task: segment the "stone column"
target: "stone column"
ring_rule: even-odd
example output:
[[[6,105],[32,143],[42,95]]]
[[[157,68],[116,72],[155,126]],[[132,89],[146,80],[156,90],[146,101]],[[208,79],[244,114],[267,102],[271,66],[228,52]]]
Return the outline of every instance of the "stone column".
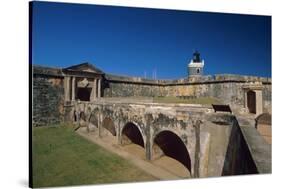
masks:
[[[64,79],[64,89],[65,101],[69,101],[70,99],[70,77],[69,76],[65,76]]]
[[[93,93],[94,91],[93,96],[94,94],[94,99],[98,98],[97,97],[97,79],[95,79],[94,82],[93,89],[94,89]]]
[[[92,101],[96,99],[96,87],[97,89],[96,82],[98,80],[94,79],[93,84],[92,91],[91,92],[90,101]]]
[[[102,125],[101,120],[103,120],[103,117],[101,113],[99,111],[98,116],[98,135],[101,139],[102,135],[102,126],[101,123]]]
[[[262,94],[262,90],[255,90],[256,96],[256,115],[259,115],[263,113],[263,103]]]
[[[152,158],[152,148],[153,140],[151,134],[150,127],[148,127],[146,131],[146,135],[147,135],[146,139],[145,148],[146,156],[146,160],[151,160]]]
[[[76,88],[76,84],[75,86],[76,82],[75,80],[77,79],[74,77],[72,77],[72,101],[75,101]]]
[[[244,89],[244,108],[248,108],[247,105],[247,90]]]
[[[97,91],[98,89],[97,93],[97,97],[100,98],[101,96],[101,79],[98,79],[98,87]]]
[[[122,125],[120,120],[118,120],[117,123],[118,123],[117,128],[117,144],[119,145],[123,144],[121,142],[121,135],[122,137],[121,129],[121,125]]]

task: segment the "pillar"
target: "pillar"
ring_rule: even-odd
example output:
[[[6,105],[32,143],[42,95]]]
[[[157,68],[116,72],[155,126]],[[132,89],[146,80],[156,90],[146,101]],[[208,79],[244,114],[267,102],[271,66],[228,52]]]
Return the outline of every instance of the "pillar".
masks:
[[[98,79],[98,87],[97,91],[98,89],[97,93],[97,97],[100,98],[101,96],[101,79]]]
[[[65,76],[64,79],[64,89],[65,101],[69,101],[70,99],[70,77],[69,76]]]
[[[74,77],[72,77],[72,101],[75,101],[76,87],[75,83],[76,81],[75,82],[76,78]]]
[[[150,128],[152,127],[148,127],[147,129],[146,127],[146,141],[145,146],[146,158],[147,160],[151,160],[152,158],[152,150],[153,140],[151,135],[151,131]]]
[[[263,113],[263,103],[262,94],[262,90],[255,90],[256,98],[256,115],[259,115]]]
[[[96,87],[97,89],[96,85],[96,81],[98,80],[94,79],[93,84],[92,91],[91,92],[90,101],[92,101],[96,99]]]
[[[244,90],[244,108],[248,108],[247,105],[247,90]]]
[[[102,135],[102,126],[101,123],[102,125],[101,121],[103,120],[103,117],[99,111],[98,116],[98,135],[101,139]]]
[[[120,145],[121,145],[121,126],[120,121],[118,121],[117,130],[117,144]]]

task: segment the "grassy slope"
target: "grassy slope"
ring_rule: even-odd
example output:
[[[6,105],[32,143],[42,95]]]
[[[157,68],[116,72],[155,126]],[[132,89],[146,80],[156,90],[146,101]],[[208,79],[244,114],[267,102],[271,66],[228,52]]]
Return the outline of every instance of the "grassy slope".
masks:
[[[148,175],[120,157],[115,155],[92,143],[91,143],[75,133],[70,127],[63,126],[59,127],[49,127],[33,128],[33,174],[34,187],[52,186],[75,185],[102,183],[114,183],[118,182],[141,181],[156,180],[152,176]]]

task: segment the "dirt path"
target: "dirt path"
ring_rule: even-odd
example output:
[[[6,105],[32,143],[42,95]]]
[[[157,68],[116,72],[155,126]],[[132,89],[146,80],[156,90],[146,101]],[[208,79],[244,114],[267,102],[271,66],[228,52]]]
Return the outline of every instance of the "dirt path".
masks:
[[[162,156],[162,157],[153,161],[152,163],[172,173],[173,174],[178,176],[182,178],[191,178],[190,173],[186,167],[174,159],[167,156]]]
[[[133,144],[123,146],[117,145],[116,138],[111,136],[103,137],[101,140],[96,133],[92,132],[88,133],[85,128],[81,128],[76,132],[85,138],[90,141],[95,143],[112,152],[126,159],[142,170],[151,175],[161,180],[172,180],[177,179],[188,178],[188,176],[182,176],[186,175],[186,171],[183,171],[182,167],[178,165],[179,163],[174,160],[169,160],[172,158],[161,158],[152,162],[152,163],[145,160],[145,153],[143,148],[137,145]],[[174,168],[168,171],[161,167],[169,166]]]

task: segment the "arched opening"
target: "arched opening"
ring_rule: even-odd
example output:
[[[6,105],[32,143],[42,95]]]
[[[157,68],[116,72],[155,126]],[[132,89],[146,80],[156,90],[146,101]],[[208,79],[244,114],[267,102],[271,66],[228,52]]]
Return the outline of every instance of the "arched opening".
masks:
[[[95,112],[93,112],[90,117],[89,120],[89,124],[90,122],[91,126],[93,126],[97,128],[98,128],[98,120]]]
[[[133,123],[129,122],[124,127],[122,131],[122,136],[121,141],[122,139],[122,144],[129,144],[133,143],[138,145],[144,147],[144,141],[142,136],[137,126]]]
[[[178,135],[170,131],[162,131],[156,135],[154,139],[153,150],[153,156],[155,160],[155,162],[179,176],[186,177],[190,177],[191,169],[191,162],[189,154],[185,145],[182,141]],[[173,160],[170,159],[172,158]]]
[[[145,159],[146,158],[145,153],[144,140],[140,131],[138,127],[133,123],[129,122],[123,128],[121,134],[121,140],[122,148],[126,151],[141,159]]]
[[[79,113],[79,117],[78,121],[79,125],[85,127],[87,122],[86,119],[86,115],[83,111]]]
[[[73,118],[74,122],[77,122],[77,118],[76,111],[74,111],[73,114]]]
[[[84,112],[82,112],[84,111],[80,112],[80,116],[79,114],[80,120],[86,121],[86,116]]]
[[[90,101],[91,88],[86,88],[78,87],[77,90],[77,99],[81,100],[82,101]]]
[[[110,118],[107,117],[103,120],[102,125],[103,129],[104,127],[103,135],[108,135],[109,133],[113,136],[116,136],[116,132],[114,123]]]
[[[256,111],[256,95],[254,91],[251,90],[247,92],[247,106],[249,110],[250,113],[254,113],[255,115]]]
[[[200,73],[200,69],[198,67],[197,72],[198,75]]]
[[[256,124],[255,126],[257,130],[260,134],[265,140],[267,143],[271,144],[272,142],[272,122],[271,115],[269,113],[265,113],[260,115],[254,120],[256,120]]]

